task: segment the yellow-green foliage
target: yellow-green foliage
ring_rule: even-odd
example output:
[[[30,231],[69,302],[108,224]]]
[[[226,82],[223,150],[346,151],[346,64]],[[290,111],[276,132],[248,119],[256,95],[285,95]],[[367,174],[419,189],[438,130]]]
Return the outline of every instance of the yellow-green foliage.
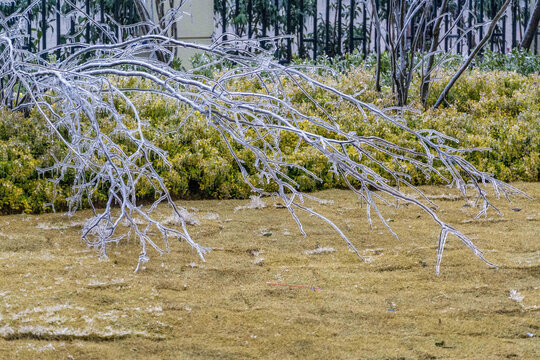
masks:
[[[494,71],[489,73],[477,71],[465,73],[449,94],[449,106],[435,111],[429,111],[416,118],[419,123],[414,125],[429,128],[434,128],[459,140],[462,148],[486,147],[491,148],[491,152],[477,152],[468,154],[466,158],[482,170],[493,173],[500,179],[506,181],[524,180],[529,181],[539,181],[540,167],[540,75],[536,74],[524,76],[511,72]],[[435,84],[432,94],[436,94],[444,85],[444,81]]]
[[[463,154],[466,158],[481,170],[490,172],[503,181],[538,181],[540,172],[540,76],[536,74],[525,76],[510,72],[487,72],[471,71],[465,73],[450,92],[445,106],[437,110],[405,114],[408,125],[414,129],[431,128],[458,139],[460,148],[490,147],[492,152],[476,152]],[[140,110],[141,116],[152,125],[146,128],[145,136],[167,152],[171,167],[156,159],[154,165],[165,181],[173,196],[179,198],[246,198],[251,190],[244,182],[237,165],[217,130],[213,129],[200,113],[191,114],[185,109],[179,109],[173,104],[148,95],[133,95],[131,99]],[[60,152],[62,148],[48,137],[46,128],[37,115],[26,118],[19,114],[0,110],[0,213],[43,211],[42,204],[50,201],[53,190],[52,184],[37,176],[36,168],[52,164],[51,154]],[[285,161],[306,167],[322,179],[321,184],[295,168],[282,169],[285,173],[299,184],[301,190],[308,191],[345,185],[334,174],[325,158],[315,150],[303,144],[295,151],[298,139],[294,135],[284,134],[280,143]],[[360,135],[374,135],[405,146],[413,146],[413,139],[387,123],[370,117],[366,119],[355,109],[343,104],[333,104],[334,99],[319,89],[309,93],[316,100],[329,107],[344,131],[354,131]],[[338,78],[318,74],[323,81],[363,100],[385,108],[395,103],[388,88],[379,93],[373,91],[373,75],[360,67]],[[292,84],[285,82],[284,86],[289,92],[295,106],[310,115],[322,115]],[[234,150],[245,163],[251,180],[257,181],[253,155],[247,150],[237,146]],[[410,166],[406,169],[415,184],[435,183],[442,181],[434,177],[426,179],[424,174]],[[56,189],[60,192],[55,204],[60,208],[69,191],[69,176]],[[430,101],[432,104],[450,76],[443,74],[439,82],[434,83]],[[154,197],[150,183],[140,183],[136,193],[142,198]],[[253,82],[239,82],[236,87],[255,91],[261,86]],[[305,128],[323,135],[330,135],[312,124],[304,123]],[[106,199],[106,184],[95,195],[98,200]],[[396,169],[396,165],[381,155],[379,159],[387,162],[388,167]],[[116,138],[125,149],[131,147],[125,140]],[[129,110],[119,103],[119,108],[130,118]],[[270,190],[274,184],[263,184]],[[188,114],[186,122],[178,127]]]
[[[53,185],[44,180],[38,178],[36,167],[42,167],[52,163],[51,155],[59,150],[51,141],[46,128],[33,117],[25,118],[19,113],[14,113],[0,110],[0,213],[23,212],[42,212],[42,204],[51,201],[53,192]],[[64,197],[64,188],[58,187],[57,204],[61,204]]]

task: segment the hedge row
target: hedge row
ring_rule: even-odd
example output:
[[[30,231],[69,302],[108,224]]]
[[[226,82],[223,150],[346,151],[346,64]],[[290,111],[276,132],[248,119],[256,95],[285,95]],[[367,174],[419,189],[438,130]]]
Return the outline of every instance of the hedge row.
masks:
[[[488,72],[470,71],[463,76],[449,94],[447,106],[434,111],[405,114],[410,127],[418,129],[432,128],[458,139],[462,148],[489,147],[494,151],[467,153],[465,157],[481,170],[491,172],[503,181],[538,181],[540,172],[540,75],[523,76],[512,72]],[[171,168],[155,163],[173,196],[180,198],[245,198],[250,194],[232,157],[217,131],[207,125],[206,119],[199,115],[192,116],[177,132],[165,133],[168,129],[174,128],[184,119],[185,113],[177,112],[173,104],[144,95],[136,95],[132,99],[152,126],[146,133],[149,139],[168,152]],[[63,150],[48,133],[47,128],[36,113],[25,119],[21,114],[0,110],[0,213],[39,213],[47,210],[42,204],[51,201],[54,188],[46,176],[39,178],[36,168],[49,166],[53,160],[52,154],[59,154]],[[314,150],[303,146],[295,152],[296,138],[284,136],[280,144],[287,161],[302,165],[322,178],[325,182],[319,183],[293,168],[283,169],[304,191],[343,186],[333,173],[324,158]],[[366,122],[359,113],[346,106],[340,106],[333,109],[344,130],[379,136],[402,145],[411,145],[412,141],[386,123],[372,119]],[[360,99],[382,106],[390,106],[393,102],[388,88],[379,93],[373,92],[373,76],[368,70],[357,68],[339,78],[324,77],[325,81],[350,93],[361,93]],[[305,102],[303,94],[291,88],[291,99],[300,108],[309,113],[317,114],[317,109]],[[70,191],[68,179],[57,188],[56,208],[61,210],[65,205],[64,200]],[[434,177],[428,178],[411,167],[409,171],[415,184],[437,183],[441,180]],[[253,156],[246,150],[239,147],[235,150],[246,163],[249,171],[255,179]],[[154,196],[150,186],[141,184],[137,190],[141,199]],[[311,95],[323,103],[332,103],[323,92],[314,91]],[[434,83],[433,95],[439,93],[445,82]],[[105,186],[94,196],[105,200],[107,190]],[[249,88],[257,84],[241,83],[240,87]],[[410,93],[418,93],[413,87]]]

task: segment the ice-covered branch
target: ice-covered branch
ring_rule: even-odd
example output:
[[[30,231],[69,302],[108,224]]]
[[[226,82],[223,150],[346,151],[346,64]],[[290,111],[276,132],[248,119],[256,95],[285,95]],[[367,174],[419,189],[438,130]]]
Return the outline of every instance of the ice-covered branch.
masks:
[[[141,251],[137,268],[148,259],[148,248],[168,252],[170,237],[183,239],[202,256],[209,250],[194,241],[187,231],[185,211],[174,203],[162,179],[152,164],[157,157],[167,165],[167,154],[144,136],[151,127],[131,100],[134,93],[164,98],[187,112],[196,111],[204,115],[208,124],[219,132],[233,155],[244,179],[255,193],[280,197],[303,232],[302,225],[295,211],[300,210],[316,215],[333,226],[350,247],[359,254],[352,242],[333,222],[306,206],[305,199],[313,197],[298,190],[299,186],[286,175],[286,168],[293,167],[318,180],[317,176],[300,165],[288,162],[279,147],[284,136],[291,136],[326,158],[334,171],[366,205],[369,222],[373,211],[391,231],[376,202],[393,205],[405,202],[421,207],[440,226],[437,271],[448,234],[455,235],[486,263],[481,251],[465,235],[439,218],[428,199],[410,183],[408,175],[387,165],[390,159],[400,168],[410,164],[427,174],[435,174],[457,186],[465,196],[470,196],[470,189],[483,202],[482,214],[491,206],[482,184],[491,183],[498,194],[509,195],[520,191],[478,170],[459,155],[463,151],[452,146],[453,140],[433,130],[416,131],[408,127],[405,120],[375,107],[318,80],[305,69],[284,66],[272,60],[271,53],[252,41],[231,40],[207,46],[178,41],[157,32],[104,44],[78,44],[76,48],[65,44],[65,58],[53,60],[52,54],[35,54],[26,50],[24,32],[25,12],[8,19],[0,19],[0,73],[3,79],[0,100],[5,107],[38,111],[65,150],[55,164],[41,171],[55,174],[54,182],[73,179],[72,194],[67,200],[73,213],[85,199],[95,212],[85,225],[81,235],[90,246],[97,248],[105,255],[108,245],[132,234],[140,241]],[[415,148],[399,146],[381,137],[360,135],[343,131],[332,114],[336,107],[350,107],[367,121],[387,122],[415,141]],[[151,55],[169,51],[173,48],[193,48],[215,59],[212,65],[221,64],[228,70],[210,77],[204,76],[201,68],[188,71],[175,69]],[[142,207],[137,200],[137,187],[144,182],[152,184],[157,199],[150,207]],[[154,212],[159,203],[167,203],[178,220],[178,226],[165,224]],[[254,181],[245,164],[235,152],[240,146],[253,154],[258,180]],[[109,196],[101,208],[94,206],[93,197],[96,189],[106,186]],[[309,112],[290,101],[293,93],[300,94],[314,110]],[[318,102],[312,94],[320,90],[333,100],[332,104]],[[241,84],[256,83],[259,91],[243,89]],[[266,191],[263,182],[273,183],[276,191]]]

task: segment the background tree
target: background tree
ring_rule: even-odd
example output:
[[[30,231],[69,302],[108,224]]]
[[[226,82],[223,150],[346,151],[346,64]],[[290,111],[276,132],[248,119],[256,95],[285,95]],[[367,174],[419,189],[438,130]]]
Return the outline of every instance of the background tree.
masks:
[[[511,1],[512,0],[506,0],[497,13],[492,21],[488,30],[485,36],[473,50],[463,63],[458,70],[452,77],[439,96],[437,100],[434,105],[434,108],[436,108],[442,104],[450,90],[459,78],[472,62],[474,58],[478,54],[488,41],[493,34],[495,30],[498,21],[503,15]]]
[[[435,66],[435,55],[437,54],[437,50],[440,44],[440,37],[441,25],[443,21],[443,16],[440,15],[446,11],[449,0],[443,0],[438,10],[435,3],[434,10],[435,10],[433,28],[431,38],[431,43],[429,47],[429,51],[426,56],[427,59],[425,63],[422,67],[422,75],[420,95],[421,101],[425,108],[427,104],[428,95],[432,72]]]
[[[533,40],[537,33],[539,28],[540,18],[540,1],[536,1],[535,7],[530,17],[521,43],[521,47],[527,50],[529,50]]]

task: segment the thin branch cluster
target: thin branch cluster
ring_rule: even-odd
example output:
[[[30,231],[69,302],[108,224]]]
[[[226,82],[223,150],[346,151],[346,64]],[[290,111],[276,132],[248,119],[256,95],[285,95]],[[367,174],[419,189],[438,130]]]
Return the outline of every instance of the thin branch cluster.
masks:
[[[54,137],[66,150],[53,166],[40,171],[53,175],[55,183],[73,178],[72,194],[68,199],[71,214],[86,200],[95,212],[82,229],[82,239],[105,255],[108,247],[126,236],[135,236],[140,243],[141,250],[137,268],[147,261],[150,247],[161,253],[169,251],[169,238],[185,240],[203,258],[209,249],[196,243],[188,233],[184,209],[176,205],[152,163],[157,158],[168,164],[166,152],[151,143],[143,133],[152,127],[142,117],[130,98],[135,92],[164,98],[190,113],[203,113],[209,125],[218,131],[232,153],[245,180],[257,195],[280,197],[304,234],[297,210],[305,211],[329,223],[354,251],[361,256],[349,238],[331,221],[308,207],[304,200],[312,195],[304,194],[284,170],[293,166],[317,180],[316,175],[299,165],[287,162],[280,150],[280,139],[290,134],[328,159],[333,170],[365,204],[369,222],[373,213],[391,230],[376,204],[381,202],[396,206],[401,203],[412,203],[424,210],[440,227],[437,268],[438,273],[445,243],[449,234],[455,235],[486,263],[482,253],[468,237],[439,218],[429,200],[411,184],[406,173],[389,169],[381,159],[382,155],[405,167],[410,164],[429,174],[436,174],[459,188],[464,196],[474,195],[482,203],[480,216],[492,206],[482,185],[490,182],[497,194],[510,195],[518,190],[480,171],[461,157],[463,151],[452,146],[453,140],[433,130],[416,131],[408,127],[405,120],[375,107],[318,80],[307,69],[283,66],[272,60],[271,51],[266,51],[253,41],[227,40],[207,46],[174,40],[166,35],[166,26],[157,27],[147,21],[133,26],[145,27],[145,35],[119,40],[110,33],[103,33],[110,40],[105,44],[61,44],[68,56],[54,60],[55,48],[39,53],[27,52],[25,45],[26,10],[0,19],[0,75],[3,80],[0,96],[1,105],[17,110],[39,112]],[[331,106],[317,101],[310,95],[314,91],[321,91],[341,105],[353,107],[363,118],[373,117],[399,128],[403,135],[415,138],[416,148],[404,148],[377,136],[363,136],[342,130],[331,112]],[[197,50],[217,60],[211,66],[226,64],[228,70],[210,77],[202,75],[202,69],[178,70],[159,60],[157,54],[169,53],[171,48]],[[266,191],[250,175],[245,164],[234,151],[240,146],[251,151],[260,181],[274,184],[275,192]],[[148,182],[154,187],[156,198],[152,205],[143,207],[137,200],[136,188],[142,182]],[[292,86],[322,115],[314,116],[294,106],[288,95]],[[154,211],[159,203],[167,203],[180,225],[165,224]],[[94,206],[93,195],[96,189],[105,185],[108,189],[108,199],[103,207]],[[239,82],[257,82],[262,90],[255,92],[237,90]],[[320,131],[307,131],[305,123]],[[119,111],[119,104],[128,111]]]

